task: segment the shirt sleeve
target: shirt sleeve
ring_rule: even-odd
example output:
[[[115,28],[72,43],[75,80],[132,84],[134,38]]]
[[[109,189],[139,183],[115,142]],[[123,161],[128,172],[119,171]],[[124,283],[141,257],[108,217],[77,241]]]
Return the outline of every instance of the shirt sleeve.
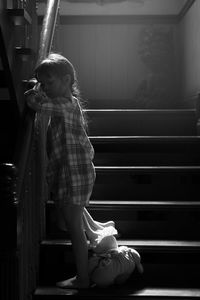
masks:
[[[66,101],[66,99],[62,98],[57,98],[51,99],[45,95],[39,93],[39,92],[32,90],[31,90],[27,92],[29,93],[25,93],[27,103],[29,107],[38,112],[44,113],[50,115],[63,115],[64,110],[65,111],[72,112],[74,109],[71,104],[71,103]]]

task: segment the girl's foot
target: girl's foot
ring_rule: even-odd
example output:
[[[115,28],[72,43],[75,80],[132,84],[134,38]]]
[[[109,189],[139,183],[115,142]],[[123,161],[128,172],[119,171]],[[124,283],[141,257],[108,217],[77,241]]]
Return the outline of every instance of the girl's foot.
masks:
[[[95,221],[98,225],[104,228],[107,227],[111,226],[115,227],[115,222],[114,221],[110,221],[102,223],[102,222]]]
[[[56,283],[56,286],[61,288],[68,289],[86,289],[90,287],[90,285],[88,281],[80,281],[76,276],[71,278],[70,278],[66,280],[62,281]]]
[[[85,220],[88,224],[91,229],[95,231],[97,230],[101,230],[105,228],[106,227],[111,227],[109,226],[115,227],[115,225],[114,221],[103,222],[99,222],[93,219],[92,217],[86,208],[84,208],[84,216]]]

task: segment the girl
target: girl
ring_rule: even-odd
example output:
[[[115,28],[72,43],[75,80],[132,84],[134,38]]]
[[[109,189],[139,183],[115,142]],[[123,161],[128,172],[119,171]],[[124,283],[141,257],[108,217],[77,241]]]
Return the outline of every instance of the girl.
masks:
[[[75,69],[68,59],[59,54],[52,53],[36,67],[35,74],[38,82],[34,88],[26,92],[27,102],[30,107],[36,111],[50,115],[50,120],[47,133],[47,147],[48,162],[46,175],[50,193],[54,201],[60,216],[66,223],[70,233],[77,271],[78,275],[65,281],[65,288],[88,288],[90,284],[88,272],[88,246],[83,224],[83,218],[84,208],[88,205],[95,179],[95,171],[93,163],[94,151],[86,132],[86,123],[80,103],[80,100]],[[96,228],[105,225],[96,223]],[[88,210],[85,210],[86,215]]]

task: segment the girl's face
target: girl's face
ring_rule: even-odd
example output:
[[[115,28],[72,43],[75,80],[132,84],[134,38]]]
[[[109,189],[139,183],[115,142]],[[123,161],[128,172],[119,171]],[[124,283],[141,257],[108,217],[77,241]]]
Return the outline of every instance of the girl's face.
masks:
[[[67,86],[65,82],[60,78],[57,76],[52,75],[50,74],[46,75],[42,74],[43,75],[39,75],[38,81],[40,82],[41,89],[45,92],[48,97],[52,98],[65,96],[66,90],[67,90]]]

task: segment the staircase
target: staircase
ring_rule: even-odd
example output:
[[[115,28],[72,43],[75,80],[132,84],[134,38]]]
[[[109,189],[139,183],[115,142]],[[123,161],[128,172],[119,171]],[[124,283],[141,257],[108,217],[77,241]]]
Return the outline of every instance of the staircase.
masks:
[[[98,220],[114,220],[119,233],[118,244],[136,248],[141,255],[145,273],[141,276],[135,272],[125,285],[121,287],[111,287],[107,289],[94,289],[82,291],[57,289],[54,283],[75,274],[71,244],[68,235],[57,228],[54,217],[54,205],[50,200],[46,206],[46,233],[40,244],[40,260],[39,275],[37,269],[38,240],[41,238],[38,208],[40,200],[39,194],[41,189],[35,190],[34,177],[30,171],[35,169],[35,164],[29,165],[25,168],[18,206],[13,201],[11,210],[6,198],[9,194],[5,188],[5,199],[1,196],[1,219],[2,239],[6,246],[6,250],[1,246],[0,270],[2,282],[0,295],[10,295],[1,299],[21,299],[25,300],[30,299],[30,291],[34,290],[32,299],[59,299],[66,296],[72,296],[76,298],[99,299],[161,299],[200,299],[200,235],[199,231],[200,215],[199,187],[200,175],[200,137],[196,135],[196,117],[194,109],[166,110],[100,109],[88,109],[90,137],[96,151],[95,162],[97,177],[89,209],[93,217]],[[31,49],[25,45],[15,47],[16,64],[13,65],[16,74],[9,74],[8,62],[8,50],[0,39],[0,89],[1,105],[0,119],[1,149],[1,162],[12,161],[19,120],[19,114],[15,92],[17,87],[14,82],[15,91],[11,84],[11,78],[16,77],[22,84],[22,79],[29,78],[35,59],[30,59]],[[12,9],[7,11],[5,15],[13,21],[6,20],[13,32],[13,27],[21,38],[23,35],[21,29],[36,26],[30,26],[31,18],[24,9]],[[9,229],[12,234],[5,235],[4,225],[10,218]],[[35,161],[35,154],[27,150],[27,157],[34,157],[31,161]],[[34,287],[37,273],[38,279],[36,291]],[[23,69],[23,78],[17,73]],[[39,172],[35,172],[40,182]],[[15,194],[10,190],[11,194],[10,199]],[[35,1],[28,1],[33,5]],[[0,31],[0,38],[4,35]],[[6,37],[12,39],[8,33]]]
[[[71,244],[67,234],[56,227],[54,216],[54,205],[50,200],[46,207],[46,238],[41,242],[40,251],[40,266],[38,287],[34,294],[34,299],[59,299],[65,296],[92,299],[168,299],[200,299],[200,208],[199,193],[200,171],[200,137],[196,135],[196,122],[194,110],[118,110],[97,110],[88,110],[91,141],[95,149],[95,162],[97,177],[92,196],[89,210],[93,217],[99,221],[114,220],[119,233],[118,244],[136,248],[141,255],[144,268],[144,274],[139,276],[136,271],[124,286],[104,289],[95,288],[81,291],[60,289],[55,287],[55,282],[67,278],[75,273]]]

